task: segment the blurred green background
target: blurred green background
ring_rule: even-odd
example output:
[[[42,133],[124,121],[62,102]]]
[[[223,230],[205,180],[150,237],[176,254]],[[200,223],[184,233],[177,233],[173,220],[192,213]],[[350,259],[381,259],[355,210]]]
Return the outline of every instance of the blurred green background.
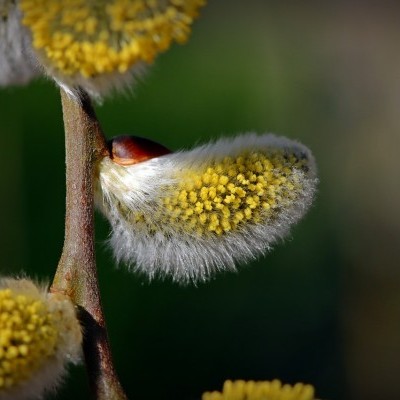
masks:
[[[212,282],[194,287],[182,287],[166,282],[149,282],[127,272],[123,265],[117,269],[104,242],[108,234],[108,225],[98,214],[96,222],[100,283],[116,366],[130,399],[197,400],[203,391],[220,388],[224,379],[279,379],[291,383],[301,381],[314,384],[319,398],[335,400],[394,400],[400,398],[400,182],[398,156],[400,141],[400,51],[399,3],[387,1],[222,1],[214,0],[204,9],[187,46],[176,46],[161,57],[131,95],[118,95],[97,107],[98,116],[108,136],[128,133],[146,136],[177,150],[215,137],[249,131],[278,133],[300,140],[312,149],[319,165],[320,185],[315,205],[286,242],[276,245],[274,251],[236,274],[219,275]],[[0,129],[1,139],[0,254],[2,275],[24,273],[42,279],[51,279],[62,248],[64,208],[64,138],[59,93],[52,83],[43,79],[23,88],[0,89]],[[55,399],[85,399],[89,397],[84,368],[75,366]]]

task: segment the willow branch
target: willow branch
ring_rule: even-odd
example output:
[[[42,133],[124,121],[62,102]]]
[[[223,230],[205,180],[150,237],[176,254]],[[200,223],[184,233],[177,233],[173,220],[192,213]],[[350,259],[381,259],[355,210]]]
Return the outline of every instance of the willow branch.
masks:
[[[65,130],[66,156],[66,204],[65,237],[63,250],[51,289],[52,292],[61,292],[67,295],[79,306],[84,335],[83,348],[90,386],[95,399],[100,400],[118,400],[127,399],[120,384],[113,365],[104,316],[101,304],[95,257],[94,240],[94,205],[93,194],[94,174],[96,161],[107,152],[104,136],[89,99],[86,94],[81,95],[80,102],[68,96],[65,92],[61,91],[61,95]]]

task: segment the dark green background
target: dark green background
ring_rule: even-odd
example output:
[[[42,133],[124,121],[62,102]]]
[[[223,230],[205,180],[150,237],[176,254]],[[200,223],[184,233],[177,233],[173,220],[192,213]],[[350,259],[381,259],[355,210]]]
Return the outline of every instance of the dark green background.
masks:
[[[255,1],[211,1],[195,24],[192,38],[186,46],[176,46],[161,56],[132,94],[114,96],[96,109],[107,136],[133,133],[157,140],[174,150],[220,136],[250,131],[279,133],[302,141],[312,149],[318,162],[320,179],[319,192],[314,206],[285,243],[278,244],[272,253],[248,266],[242,266],[238,274],[219,275],[212,282],[194,287],[182,287],[166,282],[148,282],[115,265],[105,243],[109,227],[100,215],[96,216],[98,263],[103,300],[116,367],[130,399],[186,400],[199,399],[202,391],[220,388],[224,379],[279,379],[291,383],[299,381],[315,384],[318,397],[325,399],[393,400],[400,397],[400,274],[398,269],[400,225],[399,131],[400,73],[398,7],[395,2],[368,2]],[[63,238],[64,198],[64,139],[59,94],[53,83],[41,79],[25,88],[0,89],[0,132],[1,136],[0,257],[2,275],[24,273],[40,279],[51,279],[60,254]],[[83,367],[74,367],[55,399],[85,399],[89,396]]]

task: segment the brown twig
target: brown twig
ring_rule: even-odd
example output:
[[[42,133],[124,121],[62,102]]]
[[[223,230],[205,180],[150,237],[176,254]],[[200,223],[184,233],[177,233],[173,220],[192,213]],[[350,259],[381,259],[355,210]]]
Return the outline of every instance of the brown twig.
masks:
[[[93,396],[97,400],[121,400],[127,398],[120,384],[113,365],[101,303],[98,283],[94,244],[94,217],[93,184],[96,160],[108,153],[104,136],[89,99],[85,93],[80,94],[80,101],[70,97],[63,91],[61,91],[66,143],[66,204],[65,239],[62,253],[51,289],[52,292],[61,292],[67,294],[80,309],[80,317],[83,327],[84,335],[83,348],[89,381]]]

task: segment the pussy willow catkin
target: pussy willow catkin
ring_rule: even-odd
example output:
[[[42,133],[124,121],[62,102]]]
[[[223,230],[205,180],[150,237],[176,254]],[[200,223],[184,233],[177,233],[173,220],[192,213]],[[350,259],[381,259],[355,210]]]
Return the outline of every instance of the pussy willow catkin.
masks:
[[[268,250],[273,243],[287,234],[291,225],[298,221],[310,205],[315,191],[316,181],[314,160],[309,150],[297,142],[272,135],[245,134],[234,138],[224,139],[187,151],[172,153],[130,166],[118,165],[106,156],[98,166],[97,204],[109,220],[112,228],[110,243],[117,259],[129,265],[133,270],[145,273],[151,278],[157,275],[181,282],[206,280],[216,271],[228,269],[235,270],[235,264],[251,260]]]

